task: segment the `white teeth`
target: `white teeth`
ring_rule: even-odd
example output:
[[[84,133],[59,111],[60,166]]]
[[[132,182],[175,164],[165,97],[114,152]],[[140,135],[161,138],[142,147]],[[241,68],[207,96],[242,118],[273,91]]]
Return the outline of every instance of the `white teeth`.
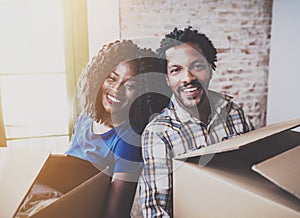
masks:
[[[193,87],[195,88],[187,88],[182,91],[186,92],[193,92],[197,90],[197,87]]]
[[[111,95],[108,95],[108,97],[112,102],[116,103],[120,103],[120,100]]]

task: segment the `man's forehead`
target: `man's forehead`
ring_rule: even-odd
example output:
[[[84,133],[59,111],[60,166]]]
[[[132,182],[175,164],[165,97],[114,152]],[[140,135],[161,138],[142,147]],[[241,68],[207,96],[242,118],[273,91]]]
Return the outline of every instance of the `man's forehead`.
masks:
[[[191,59],[194,59],[203,62],[207,62],[207,61],[201,49],[196,44],[192,43],[182,43],[182,44],[172,47],[166,50],[166,58],[168,62],[168,63],[173,64],[185,62]]]

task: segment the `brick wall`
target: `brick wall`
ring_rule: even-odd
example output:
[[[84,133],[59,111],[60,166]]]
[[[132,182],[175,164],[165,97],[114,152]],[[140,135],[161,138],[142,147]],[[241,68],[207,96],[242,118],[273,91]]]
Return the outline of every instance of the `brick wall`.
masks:
[[[211,39],[218,51],[218,58],[217,69],[214,76],[215,79],[211,86],[221,91],[234,97],[235,101],[242,106],[256,127],[264,126],[266,121],[266,114],[268,83],[268,70],[270,46],[270,38],[272,7],[272,0],[120,0],[120,24],[121,38],[144,37],[149,37],[147,44],[150,47],[156,49],[158,45],[159,40],[153,40],[163,36],[175,27],[182,28],[190,25],[204,33]]]

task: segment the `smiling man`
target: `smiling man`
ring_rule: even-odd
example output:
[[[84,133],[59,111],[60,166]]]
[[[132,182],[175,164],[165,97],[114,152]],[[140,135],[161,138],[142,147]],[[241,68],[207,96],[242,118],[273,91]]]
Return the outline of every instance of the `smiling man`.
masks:
[[[189,27],[182,30],[176,28],[161,41],[158,51],[159,56],[162,60],[167,83],[173,92],[169,106],[164,111],[148,124],[143,134],[142,141],[142,151],[144,164],[144,168],[140,183],[141,191],[140,195],[144,217],[173,217],[173,176],[172,157],[219,142],[249,131],[254,128],[240,106],[232,102],[232,98],[210,90],[208,89],[212,74],[216,67],[216,50],[211,41],[203,34]]]
[[[169,48],[165,53],[165,57],[167,61],[167,83],[172,90],[175,96],[177,103],[193,116],[198,118],[207,124],[207,119],[210,112],[210,106],[206,90],[209,84],[212,74],[208,64],[206,60],[203,56],[201,49],[195,44],[191,43],[185,43],[183,44]]]

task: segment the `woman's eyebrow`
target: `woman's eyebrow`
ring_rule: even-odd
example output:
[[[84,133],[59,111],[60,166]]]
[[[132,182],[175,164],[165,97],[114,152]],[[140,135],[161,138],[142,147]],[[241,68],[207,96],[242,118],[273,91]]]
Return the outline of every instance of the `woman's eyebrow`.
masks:
[[[138,80],[136,77],[130,77],[132,78],[128,78],[125,82],[125,83],[130,82],[136,82],[137,84]]]
[[[119,74],[116,74],[118,73],[113,70],[110,74],[110,75],[113,74],[116,76],[119,76]]]

